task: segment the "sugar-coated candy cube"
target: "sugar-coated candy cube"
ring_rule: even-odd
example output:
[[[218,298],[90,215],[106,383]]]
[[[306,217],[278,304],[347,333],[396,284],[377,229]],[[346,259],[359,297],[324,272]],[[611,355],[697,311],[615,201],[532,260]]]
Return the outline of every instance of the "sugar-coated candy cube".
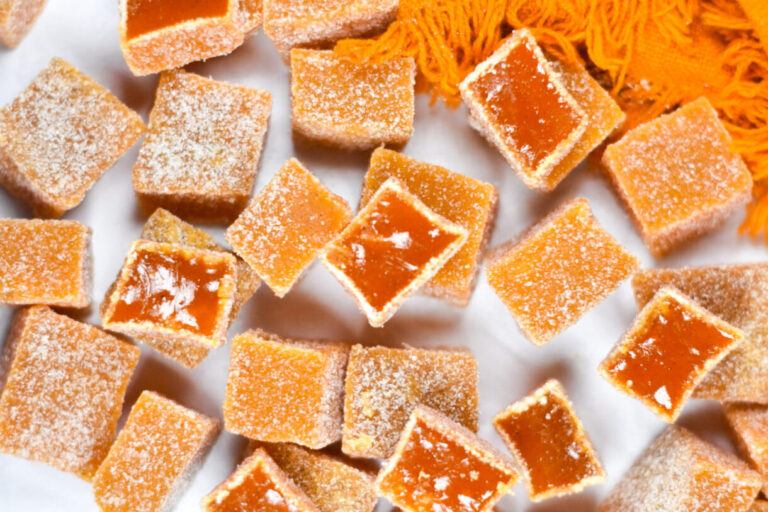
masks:
[[[353,215],[346,201],[329,190],[295,159],[289,159],[227,231],[226,236],[236,253],[244,259],[274,292],[277,296],[282,297],[289,291],[327,243],[333,239],[350,221]]]
[[[161,73],[154,106],[150,114],[148,133],[133,169],[133,185],[140,202],[147,213],[161,206],[186,219],[231,222],[249,201],[255,178],[271,108],[271,96],[268,92],[220,82],[179,70]]]
[[[151,391],[143,391],[133,406],[124,426],[104,461],[93,478],[93,491],[96,502],[103,512],[151,512],[172,510],[175,501],[184,491],[201,464],[219,433],[220,427],[218,421],[187,408],[169,399]]]
[[[104,88],[61,59],[54,59],[15,100],[0,110],[0,183],[13,195],[30,204],[37,216],[57,217],[78,205],[98,178],[137,141],[145,128],[139,116]]]
[[[765,495],[768,490],[768,406],[759,404],[734,402],[724,404],[724,411],[726,419],[741,451],[753,468],[761,474],[763,481],[762,491]]]
[[[225,427],[228,431],[256,440],[268,442],[290,442],[313,448],[321,448],[339,440],[341,436],[343,380],[349,349],[346,344],[323,341],[288,339],[256,330],[233,337],[230,365],[223,408]]]
[[[700,98],[668,114],[634,128],[616,143],[608,146],[603,157],[609,176],[638,225],[642,237],[653,256],[660,256],[688,240],[715,229],[732,213],[751,198],[752,178],[742,158],[732,150],[730,136],[707,98]]]
[[[461,94],[469,110],[471,124],[478,129],[490,143],[496,147],[528,187],[550,191],[564,176],[558,165],[572,150],[584,133],[590,120],[588,115],[563,84],[527,29],[514,31],[491,56],[476,67],[460,85]]]
[[[373,327],[380,327],[394,314],[404,300],[435,275],[440,268],[462,247],[469,235],[465,228],[444,218],[431,210],[417,197],[412,194],[395,178],[388,178],[340,235],[324,248],[321,257],[325,266],[353,296]]]
[[[566,494],[581,492],[585,486],[597,484],[606,478],[600,461],[564,390],[557,380],[549,380],[530,395],[513,404],[496,416],[493,422],[496,429],[511,451],[523,473],[530,498],[535,501]]]
[[[386,27],[396,16],[399,0],[338,0],[334,2],[326,2],[318,0],[263,0],[264,32],[272,41],[284,59],[288,58],[290,50],[295,47],[310,48],[328,48],[338,39],[369,35]]]
[[[413,348],[393,348],[381,346],[367,347],[355,345],[351,348],[345,381],[344,422],[342,440],[342,449],[346,454],[357,457],[390,457],[413,410],[418,405],[425,405],[439,411],[471,431],[477,431],[478,417],[477,361],[467,349],[445,349],[429,350]]]
[[[241,6],[243,22],[243,29],[246,35],[254,32],[262,26],[263,18],[263,0],[241,0]]]
[[[292,116],[292,124],[294,132],[305,139],[343,148],[358,149],[369,149],[384,144],[401,145],[408,141],[413,131],[415,64],[413,58],[396,58],[377,64],[357,64],[330,51],[295,49],[290,52]]]
[[[46,4],[46,0],[0,0],[0,42],[6,46],[12,48],[18,45],[30,30]]]
[[[598,512],[658,512],[663,511],[710,512],[747,512],[760,489],[761,477],[738,458],[703,440],[683,428],[672,425],[648,447],[598,507]]]
[[[91,257],[91,230],[79,222],[67,220],[50,220],[0,219],[0,298],[0,304],[20,305],[41,304],[64,307],[83,308],[90,304],[92,262]]]
[[[139,349],[96,328],[56,313],[44,305],[21,309],[15,314],[0,362],[0,451],[47,464],[89,480],[105,457],[113,441],[127,386],[139,358]]]
[[[616,388],[642,402],[656,414],[669,423],[674,422],[696,386],[710,370],[716,366],[744,337],[743,332],[724,321],[694,302],[674,287],[663,287],[640,312],[630,328],[611,352],[600,365],[599,372]]]
[[[406,512],[461,511],[484,512],[490,511],[495,503],[517,483],[519,476],[511,461],[473,433],[438,412],[420,405],[413,412],[403,432],[395,452],[380,471],[376,483],[378,493]]]
[[[128,66],[134,75],[140,76],[180,67],[192,62],[228,54],[243,43],[246,27],[241,10],[241,0],[214,0],[198,1],[176,0],[120,0],[120,19],[119,30],[121,50]]]
[[[378,498],[374,488],[374,478],[371,474],[343,461],[339,458],[330,456],[321,452],[312,451],[297,445],[286,443],[264,444],[262,446],[288,477],[299,486],[321,512],[373,512]]]
[[[418,161],[400,153],[378,147],[372,154],[369,168],[365,178],[360,205],[365,205],[384,181],[390,177],[397,178],[430,209],[449,220],[463,226],[468,232],[467,240],[460,250],[422,287],[421,292],[443,299],[456,306],[467,306],[474,288],[480,260],[485,250],[495,218],[498,195],[497,190],[491,185],[467,176],[452,172],[442,167]]]
[[[639,265],[639,261],[618,243],[594,218],[587,200],[575,199],[561,206],[525,233],[520,240],[513,240],[494,250],[488,258],[485,271],[489,284],[509,310],[528,339],[537,345],[543,345],[575,322],[585,313],[610,295]]]
[[[236,284],[236,261],[234,256],[225,252],[204,250],[186,246],[139,240],[133,243],[116,282],[107,293],[101,313],[103,326],[107,329],[140,338],[152,338],[168,342],[194,343],[207,348],[216,348],[224,342],[226,331],[229,325]]]
[[[738,264],[674,269],[649,269],[640,271],[633,276],[632,284],[638,306],[643,307],[661,287],[674,286],[707,309],[729,323],[741,329],[745,335],[743,342],[736,346],[695,388],[693,397],[723,401],[740,401],[768,403],[768,301],[768,264]]]

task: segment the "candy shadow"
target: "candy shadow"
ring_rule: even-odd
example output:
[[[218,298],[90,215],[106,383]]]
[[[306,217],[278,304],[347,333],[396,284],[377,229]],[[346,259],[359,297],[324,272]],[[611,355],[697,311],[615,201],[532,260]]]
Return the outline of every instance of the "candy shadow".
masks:
[[[383,327],[377,328],[365,323],[359,336],[359,343],[369,346],[380,345],[401,348],[405,346],[411,346],[419,348],[433,348],[451,346],[443,341],[447,338],[442,334],[454,331],[462,320],[461,309],[449,310],[442,309],[434,311],[411,313],[405,309],[397,312]],[[409,300],[424,300],[437,302],[436,299],[429,299],[419,298]]]
[[[718,446],[729,452],[736,453],[737,451],[732,439],[729,434],[730,430],[722,408],[721,404],[717,402],[711,401],[696,400],[689,403],[687,407],[675,423],[691,431],[702,439]]]

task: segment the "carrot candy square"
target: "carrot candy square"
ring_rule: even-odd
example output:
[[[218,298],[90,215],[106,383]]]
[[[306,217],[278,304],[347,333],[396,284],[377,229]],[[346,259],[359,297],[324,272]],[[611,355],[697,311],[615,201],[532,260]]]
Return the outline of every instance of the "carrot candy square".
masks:
[[[468,430],[438,412],[420,405],[413,412],[403,432],[394,454],[386,463],[377,477],[376,484],[379,493],[406,512],[431,512],[438,510],[485,512],[490,511],[495,503],[517,483],[519,476],[511,462],[487,443]]]
[[[428,207],[441,216],[464,227],[468,232],[468,239],[462,247],[422,288],[421,292],[443,299],[456,306],[467,306],[475,285],[479,261],[486,247],[495,218],[498,193],[492,185],[450,171],[441,167],[421,162],[396,152],[378,147],[372,155],[368,172],[365,177],[361,201],[363,207],[387,178],[396,177]]]
[[[47,464],[89,480],[106,456],[113,441],[128,382],[139,359],[139,349],[96,328],[56,313],[42,305],[18,310],[13,320],[0,363],[0,451]]]
[[[738,401],[768,403],[768,310],[768,264],[741,264],[691,268],[642,270],[634,275],[632,284],[639,307],[645,306],[660,288],[669,285],[674,286],[714,314],[743,331],[746,337],[695,387],[693,397],[723,401]]]
[[[17,46],[30,30],[45,6],[47,0],[0,0],[0,43],[10,48]]]
[[[264,32],[271,39],[284,59],[288,58],[289,52],[293,47],[311,48],[330,47],[336,40],[367,35],[384,28],[396,17],[399,0],[344,0],[332,2],[326,2],[315,0],[263,0],[264,16]]]
[[[373,327],[380,327],[393,315],[403,301],[431,278],[464,244],[468,236],[466,228],[445,219],[431,210],[412,194],[395,178],[388,178],[341,234],[324,248],[321,257],[325,266],[353,296]]]
[[[602,159],[616,188],[631,212],[650,251],[655,256],[661,256],[682,243],[716,228],[732,213],[751,198],[752,178],[741,157],[731,149],[731,139],[713,107],[706,98],[700,98],[668,114],[632,129],[617,143],[608,146]]]
[[[139,116],[104,88],[61,59],[54,59],[15,100],[0,110],[0,183],[13,195],[30,204],[37,216],[57,217],[78,205],[98,178],[137,141],[145,128]]]
[[[329,190],[295,159],[289,159],[227,231],[226,236],[236,253],[244,259],[274,292],[277,296],[282,297],[290,290],[323,247],[339,233],[352,219],[352,211],[343,199]]]
[[[91,257],[91,230],[79,222],[66,220],[50,220],[0,219],[0,304],[17,305],[44,304],[63,307],[84,308],[90,304],[92,262]]]
[[[192,62],[228,54],[244,42],[245,26],[239,0],[182,1],[178,0],[120,0],[120,46],[127,64],[134,75],[141,76],[183,66]]]
[[[726,403],[724,407],[725,416],[740,449],[753,468],[761,474],[763,481],[762,490],[765,495],[768,490],[768,406],[759,404],[743,403]]]
[[[268,92],[219,82],[179,70],[164,72],[160,78],[155,101],[150,117],[148,134],[142,145],[138,159],[133,169],[133,185],[141,204],[148,213],[162,206],[183,218],[229,222],[233,220],[246,205],[251,195],[271,108],[271,96]]]
[[[143,391],[133,406],[124,426],[93,479],[93,489],[96,502],[104,512],[149,512],[171,510],[176,499],[180,496],[203,461],[219,432],[219,421],[182,406],[154,392]]]
[[[413,133],[415,64],[413,58],[396,58],[377,64],[357,64],[330,51],[294,49],[290,53],[292,116],[293,132],[305,139],[343,148],[358,149],[370,149],[383,144],[401,145],[406,143]]]
[[[566,175],[556,166],[569,154],[585,132],[589,117],[567,89],[554,71],[529,31],[523,29],[516,31],[487,59],[476,67],[460,85],[460,92],[469,110],[471,123],[497,148],[527,186],[535,189],[550,190]]]
[[[738,458],[703,440],[681,427],[671,426],[650,445],[598,507],[598,512],[646,512],[669,511],[706,512],[745,512],[749,509],[760,489],[761,483],[760,476]]]
[[[216,348],[224,342],[226,331],[229,325],[236,284],[236,261],[233,255],[218,251],[211,251],[173,244],[166,244],[141,240],[134,242],[116,282],[108,292],[101,312],[103,326],[107,329],[144,339],[155,339],[170,343],[195,343],[206,348]]]
[[[355,457],[390,457],[413,410],[419,403],[437,410],[472,431],[477,431],[478,415],[477,363],[469,351],[461,349],[428,350],[412,348],[366,347],[355,345],[351,349],[345,384],[344,421],[342,440],[342,452]]]
[[[313,448],[321,448],[339,440],[341,436],[343,379],[349,348],[342,343],[282,338],[262,331],[250,331],[232,338],[230,366],[223,407],[225,427],[228,431],[256,440],[270,442],[290,442]]]
[[[602,482],[606,477],[599,459],[560,383],[555,380],[549,380],[532,394],[501,412],[494,420],[494,426],[509,448],[523,471],[529,495],[534,502],[555,496],[580,492],[587,486]]]
[[[674,287],[666,287],[661,289],[641,311],[630,328],[619,343],[600,365],[599,372],[616,388],[641,401],[656,414],[669,423],[674,422],[696,386],[712,368],[716,366],[744,337],[743,332],[720,319],[691,300]]]
[[[585,313],[612,293],[639,265],[639,261],[606,232],[594,218],[586,199],[575,199],[563,205],[534,226],[517,241],[511,241],[494,250],[487,260],[485,272],[490,285],[509,310],[526,336],[536,345],[543,345],[576,321]]]

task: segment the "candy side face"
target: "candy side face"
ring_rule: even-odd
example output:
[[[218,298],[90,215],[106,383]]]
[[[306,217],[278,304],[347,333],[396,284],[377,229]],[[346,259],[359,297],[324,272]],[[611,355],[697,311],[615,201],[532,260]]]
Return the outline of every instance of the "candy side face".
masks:
[[[262,26],[263,18],[263,0],[242,0],[241,5],[243,24],[243,29],[246,35],[254,33]]]
[[[31,29],[34,23],[42,12],[47,0],[0,0],[0,42],[10,48],[16,47]]]
[[[764,494],[768,488],[768,450],[768,406],[758,404],[742,403],[726,403],[724,407],[725,416],[733,434],[742,453],[747,459],[752,467],[762,475]]]

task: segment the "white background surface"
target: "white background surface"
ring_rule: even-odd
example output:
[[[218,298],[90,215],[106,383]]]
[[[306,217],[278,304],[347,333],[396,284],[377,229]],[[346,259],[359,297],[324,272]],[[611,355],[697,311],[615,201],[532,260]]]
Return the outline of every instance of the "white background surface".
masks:
[[[438,301],[420,297],[409,300],[383,329],[370,328],[349,297],[320,265],[315,264],[288,297],[279,300],[264,285],[245,307],[230,331],[230,336],[253,326],[289,336],[331,338],[367,344],[453,345],[469,347],[478,359],[480,388],[480,435],[503,448],[490,422],[496,413],[552,376],[562,381],[600,455],[608,475],[607,481],[578,495],[530,505],[522,482],[498,506],[502,511],[591,511],[665,424],[639,403],[617,392],[597,374],[596,367],[634,317],[635,305],[628,282],[570,329],[540,349],[523,338],[509,314],[481,277],[470,306],[457,310]],[[491,247],[513,237],[563,201],[576,196],[588,197],[599,221],[649,267],[765,261],[766,247],[735,235],[744,213],[740,212],[715,233],[657,262],[648,254],[612,191],[598,173],[581,166],[549,196],[527,190],[496,152],[467,125],[464,109],[430,108],[424,95],[417,98],[415,135],[404,149],[406,154],[494,184],[500,191],[500,207]],[[119,50],[117,2],[113,0],[51,0],[29,36],[15,50],[0,49],[0,105],[10,102],[54,56],[62,57],[105,86],[147,120],[157,80],[155,76],[138,78],[130,74]],[[285,160],[294,155],[334,191],[356,206],[369,153],[349,153],[294,145],[290,134],[289,73],[268,39],[259,33],[231,55],[190,66],[190,70],[221,80],[268,90],[273,94],[273,110],[255,190],[261,189]],[[94,307],[80,318],[98,324],[97,307],[120,267],[131,241],[139,235],[145,217],[139,212],[131,184],[131,169],[138,152],[138,144],[98,181],[82,203],[64,217],[87,223],[94,231],[95,274]],[[142,358],[126,397],[126,412],[143,388],[155,390],[206,414],[221,418],[230,344],[215,350],[197,369],[189,371],[142,346]],[[0,454],[0,512],[96,511],[88,482],[43,465]],[[240,457],[244,439],[226,432],[221,435],[206,462],[176,510],[197,511],[199,500],[230,473]],[[718,403],[690,402],[678,423],[731,450]],[[0,190],[0,217],[29,217],[29,210]],[[12,311],[0,308],[0,332],[4,338]],[[222,227],[210,229],[223,242]]]

